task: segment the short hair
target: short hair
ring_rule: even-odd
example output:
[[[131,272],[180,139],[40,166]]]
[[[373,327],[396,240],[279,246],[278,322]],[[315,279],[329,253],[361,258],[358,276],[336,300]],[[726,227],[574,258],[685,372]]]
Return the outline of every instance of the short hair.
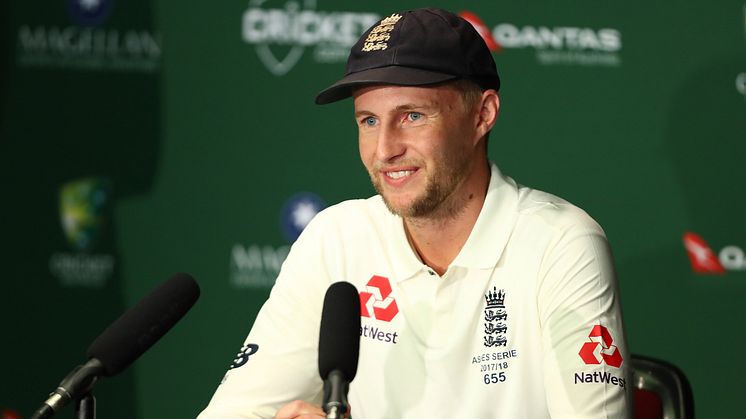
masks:
[[[456,79],[458,80],[447,82],[458,91],[462,97],[464,105],[468,107],[474,106],[481,101],[484,90],[479,84],[469,79]],[[485,133],[485,152],[487,152],[488,141],[490,132]]]
[[[475,82],[471,80],[467,79],[458,79],[450,83],[461,95],[466,105],[472,105],[481,100],[482,95],[483,91],[482,87]]]

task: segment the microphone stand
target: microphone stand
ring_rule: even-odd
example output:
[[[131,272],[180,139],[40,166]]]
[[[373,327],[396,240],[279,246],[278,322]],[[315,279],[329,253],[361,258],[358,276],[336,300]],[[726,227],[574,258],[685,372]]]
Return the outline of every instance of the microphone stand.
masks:
[[[343,373],[339,370],[332,370],[324,384],[326,388],[324,392],[326,396],[324,406],[324,410],[326,414],[326,419],[343,419],[348,410],[348,404],[347,395],[349,388],[349,384]]]
[[[75,419],[96,419],[96,400],[94,395],[89,391],[84,395],[80,398],[76,400]]]
[[[82,396],[76,399],[75,419],[96,419],[96,402],[95,398],[89,390]],[[32,419],[47,419],[52,417],[55,413],[54,409],[47,404],[45,404],[32,415]]]
[[[76,367],[62,381],[55,391],[51,393],[47,401],[30,417],[33,419],[46,419],[50,418],[69,402],[75,400],[76,404],[76,419],[95,419],[95,398],[91,392],[93,386],[103,372],[103,366],[99,360],[92,358],[84,364]]]

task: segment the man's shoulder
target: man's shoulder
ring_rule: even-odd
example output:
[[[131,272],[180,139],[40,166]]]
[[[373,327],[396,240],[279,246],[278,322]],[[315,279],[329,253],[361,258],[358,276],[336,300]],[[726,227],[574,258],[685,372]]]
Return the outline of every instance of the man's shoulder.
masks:
[[[504,202],[497,207],[509,208],[517,223],[516,228],[523,229],[529,228],[533,234],[551,234],[571,230],[583,230],[604,233],[599,225],[587,212],[570,202],[554,194],[520,184],[510,177],[502,173],[496,165],[492,162],[492,180],[490,186],[491,202]],[[502,213],[501,218],[508,214]]]
[[[376,195],[366,199],[352,199],[343,201],[328,207],[315,216],[314,220],[318,222],[326,224],[331,224],[358,225],[362,222],[388,222],[395,216],[388,211],[380,195]]]
[[[554,229],[565,230],[571,229],[576,230],[586,230],[603,233],[603,231],[597,221],[589,215],[586,211],[570,202],[553,194],[519,185],[518,194],[518,202],[517,209],[519,217],[534,223],[540,223],[547,227]]]

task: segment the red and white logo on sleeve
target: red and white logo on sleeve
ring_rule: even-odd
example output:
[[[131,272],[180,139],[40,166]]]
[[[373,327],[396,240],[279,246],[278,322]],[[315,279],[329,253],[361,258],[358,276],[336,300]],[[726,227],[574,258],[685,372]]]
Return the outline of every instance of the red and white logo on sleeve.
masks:
[[[397,304],[395,300],[391,295],[392,289],[388,278],[376,275],[367,282],[366,291],[360,291],[361,316],[372,318],[386,322],[390,322],[399,312]]]
[[[589,341],[584,343],[579,353],[579,355],[584,362],[589,365],[594,364],[600,364],[603,362],[610,366],[618,368],[622,365],[623,359],[619,348],[613,344],[613,339],[607,328],[601,325],[595,325],[592,329],[588,337]]]

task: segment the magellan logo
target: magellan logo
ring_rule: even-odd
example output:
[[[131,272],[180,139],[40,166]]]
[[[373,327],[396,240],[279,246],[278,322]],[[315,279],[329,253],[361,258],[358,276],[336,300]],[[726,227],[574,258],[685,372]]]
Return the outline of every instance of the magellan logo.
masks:
[[[620,349],[613,344],[613,339],[607,328],[601,325],[595,325],[588,336],[589,341],[584,343],[579,353],[580,358],[588,365],[599,364],[603,362],[610,366],[619,368],[623,361]]]
[[[279,76],[287,74],[298,62],[308,47],[314,47],[314,58],[316,62],[333,63],[346,61],[350,48],[366,30],[380,19],[379,15],[371,13],[342,12],[338,11],[328,12],[316,11],[316,0],[288,1],[278,7],[267,7],[273,0],[250,0],[248,9],[244,12],[242,22],[242,37],[244,41],[254,46],[259,59],[272,74]]]
[[[727,271],[746,271],[746,254],[743,249],[734,245],[724,246],[717,255],[701,236],[695,233],[690,232],[686,232],[683,237],[683,243],[691,263],[692,270],[696,273],[703,274],[723,274]]]
[[[390,322],[399,313],[396,301],[391,295],[392,289],[388,278],[376,275],[367,282],[366,291],[360,291],[361,316],[383,321]]]
[[[71,23],[24,23],[19,26],[17,33],[16,59],[20,66],[48,68],[68,68],[90,70],[111,70],[133,72],[154,72],[160,67],[161,47],[160,35],[142,27],[114,28],[106,25],[114,10],[121,12],[133,14],[131,10],[146,7],[147,3],[123,2],[115,8],[113,4],[114,0],[67,0],[67,7]]]
[[[263,245],[257,244],[244,245],[236,242],[231,249],[230,264],[230,283],[237,288],[271,288],[275,282],[282,265],[288,254],[290,249],[289,245],[276,246],[267,244]],[[317,194],[310,192],[299,192],[288,198],[283,205],[279,217],[279,227],[288,243],[294,242],[316,214],[327,206]]]

